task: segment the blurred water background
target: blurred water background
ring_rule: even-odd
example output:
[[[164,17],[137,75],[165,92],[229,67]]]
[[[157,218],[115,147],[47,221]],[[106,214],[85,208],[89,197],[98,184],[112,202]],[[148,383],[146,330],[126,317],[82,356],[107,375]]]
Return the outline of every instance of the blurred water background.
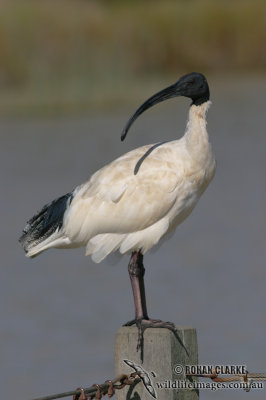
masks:
[[[128,257],[113,256],[98,265],[84,257],[84,249],[65,251],[51,250],[33,260],[26,259],[17,241],[26,220],[44,204],[69,191],[87,179],[91,173],[124,152],[144,144],[181,137],[184,131],[189,103],[187,99],[175,99],[153,108],[138,120],[124,143],[120,143],[120,133],[129,115],[150,95],[177,80],[181,74],[195,70],[205,73],[209,81],[213,105],[208,114],[208,129],[217,159],[217,175],[190,218],[181,225],[171,239],[145,257],[148,305],[150,316],[196,327],[198,334],[200,364],[245,364],[249,372],[266,372],[265,259],[265,199],[266,140],[265,129],[266,6],[264,1],[149,1],[145,2],[113,1],[65,1],[50,2],[0,1],[0,115],[1,237],[0,385],[2,398],[12,399],[12,389],[23,399],[74,389],[113,377],[113,346],[115,333],[118,327],[133,316],[133,302],[127,270]],[[258,399],[265,399],[265,390],[246,394],[241,390],[201,392],[201,399],[242,399],[245,395]]]

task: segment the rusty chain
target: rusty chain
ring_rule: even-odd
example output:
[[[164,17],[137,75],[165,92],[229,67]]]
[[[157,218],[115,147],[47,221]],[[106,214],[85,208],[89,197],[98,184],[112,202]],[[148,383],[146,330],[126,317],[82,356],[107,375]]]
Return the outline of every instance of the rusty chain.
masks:
[[[106,395],[110,398],[114,395],[116,390],[123,389],[125,386],[130,385],[128,386],[141,382],[141,377],[137,372],[133,372],[130,374],[123,374],[112,380],[106,380],[102,385],[95,384],[87,388],[80,387],[73,391],[66,392],[48,396],[32,399],[35,400],[52,400],[59,399],[64,397],[73,396],[73,400],[93,400],[91,399],[99,400]],[[208,378],[215,382],[228,382],[241,381],[248,384],[253,381],[266,381],[266,374],[258,373],[250,373],[230,375],[226,376],[223,374],[218,374],[214,371],[210,374],[203,374],[189,373],[185,375],[188,377],[197,377]]]
[[[190,376],[208,378],[215,382],[228,382],[239,381],[248,382],[249,380],[256,381],[266,381],[266,374],[258,373],[250,373],[246,372],[245,374],[238,374],[226,376],[222,376],[213,371],[213,373],[211,374],[198,374],[190,373],[186,374],[186,376]]]
[[[217,382],[225,382],[223,383],[230,382],[243,382],[246,386],[242,388],[247,392],[251,391],[250,390],[250,384],[255,381],[266,381],[266,374],[258,373],[248,373],[248,371],[244,374],[237,374],[225,376],[226,375],[217,374],[214,369],[211,374],[203,374],[189,373],[185,375],[188,377],[195,377],[210,378],[212,381]]]
[[[87,388],[80,387],[73,391],[66,392],[48,396],[32,399],[35,400],[53,400],[62,398],[70,396],[73,396],[73,400],[93,400],[91,399],[99,400],[106,395],[110,398],[114,395],[116,390],[119,390],[123,388],[127,385],[131,385],[137,383],[141,380],[139,376],[136,372],[129,374],[123,374],[112,380],[106,380],[102,385],[95,384]]]

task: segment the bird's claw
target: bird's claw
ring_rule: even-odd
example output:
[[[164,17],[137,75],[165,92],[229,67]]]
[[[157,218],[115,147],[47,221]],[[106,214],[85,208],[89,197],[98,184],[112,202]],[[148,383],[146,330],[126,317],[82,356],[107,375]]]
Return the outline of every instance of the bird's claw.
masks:
[[[144,335],[144,331],[148,328],[163,328],[168,329],[174,333],[175,334],[177,334],[177,330],[174,324],[174,323],[167,321],[167,322],[157,319],[147,319],[143,318],[141,319],[136,319],[128,321],[124,326],[131,326],[135,324],[138,329],[138,334],[137,349],[136,347],[137,353],[140,349],[141,351],[141,359],[143,359],[143,355]]]
[[[131,326],[135,324],[136,324],[136,319],[132,319],[134,320],[131,320],[127,322],[124,324],[122,325],[125,326]]]

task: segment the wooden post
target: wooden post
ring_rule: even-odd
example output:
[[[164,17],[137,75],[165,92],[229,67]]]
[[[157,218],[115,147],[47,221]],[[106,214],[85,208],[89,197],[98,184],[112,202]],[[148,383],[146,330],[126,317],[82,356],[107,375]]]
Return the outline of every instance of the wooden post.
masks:
[[[185,365],[198,365],[198,355],[196,331],[194,328],[186,327],[176,327],[178,332],[177,336],[167,329],[158,328],[146,329],[144,335],[144,342],[143,363],[141,363],[140,352],[136,352],[136,348],[138,336],[136,327],[122,327],[117,331],[115,343],[115,376],[122,374],[129,374],[136,371],[123,361],[128,360],[141,367],[148,373],[152,386],[156,392],[157,399],[164,400],[199,400],[198,390],[192,389],[184,389],[180,388],[184,381],[190,383],[197,380],[193,378],[185,379]],[[152,397],[142,382],[116,391],[116,400],[152,400]]]

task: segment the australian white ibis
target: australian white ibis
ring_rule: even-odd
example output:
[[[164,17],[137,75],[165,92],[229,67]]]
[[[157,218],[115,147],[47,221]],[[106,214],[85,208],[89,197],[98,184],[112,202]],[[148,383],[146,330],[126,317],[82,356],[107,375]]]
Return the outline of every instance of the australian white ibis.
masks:
[[[128,269],[132,286],[135,308],[135,319],[126,324],[131,325],[136,323],[139,333],[138,348],[142,345],[143,331],[148,327],[164,327],[176,331],[172,323],[149,319],[145,299],[143,255],[165,235],[176,228],[190,213],[214,176],[215,170],[215,161],[206,129],[206,113],[210,105],[207,79],[201,73],[191,73],[182,77],[174,84],[152,96],[139,107],[129,120],[123,131],[121,139],[123,140],[132,124],[145,110],[162,101],[179,96],[185,96],[192,100],[185,134],[181,139],[140,147],[120,157],[93,174],[88,181],[65,195],[44,206],[41,211],[31,218],[24,229],[20,241],[28,257],[34,257],[49,248],[74,248],[86,245],[86,255],[91,255],[94,262],[101,262],[109,253],[119,250],[122,254],[131,253]]]

